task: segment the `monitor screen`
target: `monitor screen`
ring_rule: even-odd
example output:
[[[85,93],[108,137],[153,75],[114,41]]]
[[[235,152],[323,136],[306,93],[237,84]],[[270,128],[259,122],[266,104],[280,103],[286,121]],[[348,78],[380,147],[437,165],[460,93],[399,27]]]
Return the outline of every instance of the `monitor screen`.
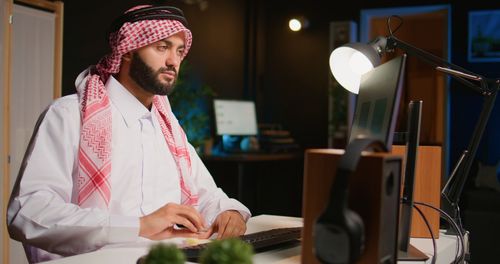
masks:
[[[255,105],[253,101],[235,100],[230,100],[214,99],[214,108],[216,131],[218,136],[227,135],[242,136],[257,135],[258,132]]]
[[[395,58],[373,69],[362,76],[354,117],[349,139],[351,141],[358,137],[378,139],[384,143],[389,151],[391,150],[393,136],[395,128],[404,75],[404,69],[406,58],[406,54]]]

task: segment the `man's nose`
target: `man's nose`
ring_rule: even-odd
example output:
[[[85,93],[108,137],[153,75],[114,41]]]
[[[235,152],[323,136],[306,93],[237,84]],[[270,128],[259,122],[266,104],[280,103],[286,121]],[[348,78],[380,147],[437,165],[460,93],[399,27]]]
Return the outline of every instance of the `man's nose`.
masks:
[[[176,67],[180,65],[181,60],[180,56],[179,56],[173,52],[168,54],[165,62],[166,66],[172,66]]]

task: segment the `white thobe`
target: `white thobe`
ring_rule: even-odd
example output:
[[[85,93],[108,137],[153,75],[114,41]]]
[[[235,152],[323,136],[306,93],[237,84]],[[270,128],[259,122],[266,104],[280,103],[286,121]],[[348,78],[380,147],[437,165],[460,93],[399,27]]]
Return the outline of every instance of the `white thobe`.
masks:
[[[75,182],[78,171],[78,148],[80,137],[81,116],[77,94],[63,97],[55,101],[48,109],[44,118],[37,126],[23,163],[18,181],[14,188],[8,210],[8,227],[12,238],[23,242],[30,262],[34,262],[92,251],[108,244],[139,241],[139,217],[149,214],[168,203],[181,203],[181,196],[179,174],[158,122],[153,114],[131,94],[114,78],[110,77],[106,84],[112,111],[112,146],[111,199],[107,210],[95,208],[80,208],[77,204],[78,191]],[[238,210],[246,220],[251,216],[249,210],[239,202],[230,198],[219,188],[191,145],[189,146],[192,169],[192,178],[199,194],[199,210],[208,225],[212,223],[218,214],[227,210]],[[83,74],[78,79],[83,82]]]

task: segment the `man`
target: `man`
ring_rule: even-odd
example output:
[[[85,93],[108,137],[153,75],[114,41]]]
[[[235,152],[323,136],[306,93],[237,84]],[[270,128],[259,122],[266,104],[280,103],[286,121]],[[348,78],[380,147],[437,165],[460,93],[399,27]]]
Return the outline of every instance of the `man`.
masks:
[[[9,203],[7,219],[10,237],[23,242],[30,263],[91,251],[112,243],[134,242],[144,238],[156,240],[179,236],[206,238],[217,232],[217,238],[237,236],[244,234],[250,211],[236,200],[228,198],[215,184],[211,176],[186,138],[171,110],[166,95],[173,90],[181,62],[191,46],[191,33],[185,26],[185,20],[181,11],[171,7],[139,6],[128,11],[118,20],[110,35],[111,53],[94,66],[81,73],[76,80],[77,94],[57,99],[40,117],[26,154]]]

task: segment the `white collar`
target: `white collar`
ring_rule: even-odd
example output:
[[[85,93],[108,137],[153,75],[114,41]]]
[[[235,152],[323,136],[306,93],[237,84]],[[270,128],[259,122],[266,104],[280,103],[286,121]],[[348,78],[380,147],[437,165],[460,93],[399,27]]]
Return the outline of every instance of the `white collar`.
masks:
[[[108,79],[105,86],[111,103],[113,104],[122,116],[127,126],[129,127],[136,124],[138,119],[151,117],[151,112],[133,95],[119,82],[111,75]],[[154,110],[154,104],[151,109]]]

